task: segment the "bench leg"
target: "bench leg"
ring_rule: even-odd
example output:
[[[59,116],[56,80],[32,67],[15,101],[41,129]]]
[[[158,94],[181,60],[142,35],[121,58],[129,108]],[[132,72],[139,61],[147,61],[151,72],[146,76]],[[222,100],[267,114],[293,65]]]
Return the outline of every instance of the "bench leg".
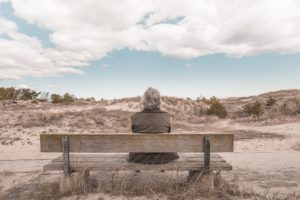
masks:
[[[65,177],[68,177],[70,174],[70,169],[69,154],[69,143],[68,138],[67,136],[63,136],[62,139],[62,145],[63,153],[64,169],[64,173]]]

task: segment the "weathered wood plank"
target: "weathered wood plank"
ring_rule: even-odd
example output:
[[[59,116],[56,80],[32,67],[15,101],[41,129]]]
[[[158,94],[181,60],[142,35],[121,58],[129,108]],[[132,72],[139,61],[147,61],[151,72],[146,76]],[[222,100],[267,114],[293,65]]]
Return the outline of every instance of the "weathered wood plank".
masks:
[[[71,152],[70,157],[75,158],[112,158],[126,158],[128,157],[128,153],[72,153]],[[202,157],[203,159],[204,155],[203,153],[178,153],[180,157],[186,157],[191,158],[195,157],[197,158]],[[209,156],[212,158],[220,158],[222,157],[218,154],[214,153]],[[64,157],[61,155],[54,159],[54,160],[58,159],[62,159]]]
[[[94,170],[105,171],[121,171],[144,170],[148,171],[165,170],[180,170],[178,171],[201,170],[204,166],[204,156],[196,157],[189,157],[192,155],[186,154],[182,154],[178,160],[165,164],[148,165],[132,163],[128,163],[126,159],[127,159],[128,155],[124,154],[122,158],[119,154],[110,154],[110,157],[98,157],[104,154],[70,154],[70,165],[71,169],[76,171],[82,169]],[[211,163],[212,169],[230,170],[232,169],[231,165],[226,162],[220,155],[216,154],[212,154]],[[61,170],[63,169],[62,165],[63,161],[62,157],[60,156],[49,164],[44,167],[44,170]],[[111,156],[116,155],[116,158]],[[197,155],[203,155],[202,153]]]
[[[69,140],[69,148],[70,152],[91,152],[89,153],[98,152],[108,153],[125,152],[203,152],[203,140],[204,136],[209,136],[211,143],[211,152],[233,152],[233,142],[234,138],[233,134],[129,134],[125,134],[51,134],[40,134],[41,152],[62,152],[61,140],[62,136],[68,136]]]
[[[126,161],[128,159],[126,158],[81,158],[83,159],[79,158],[72,158],[74,159],[69,159],[74,162],[75,161],[79,161],[86,162],[91,161],[89,162],[105,161],[122,160]],[[185,161],[194,162],[202,161],[205,159],[201,158],[180,158]],[[225,162],[225,160],[221,158],[215,158],[211,159],[211,162]],[[61,160],[60,159],[56,159],[52,161],[50,162],[61,162]]]
[[[70,168],[72,171],[76,171],[84,169],[84,170],[107,171],[131,171],[140,170],[149,171],[166,170],[166,171],[170,170],[179,171],[202,170],[204,166],[204,162],[202,161],[192,162],[178,161],[165,164],[148,165],[132,163],[124,162],[116,160],[114,161],[91,162],[73,161],[70,162]],[[226,162],[211,162],[211,169],[214,170],[218,169],[223,170],[232,170],[232,166]],[[51,170],[63,170],[63,162],[52,162],[44,166],[44,171]]]
[[[127,158],[74,158],[69,160],[71,160],[71,162],[106,162],[119,161],[127,161]],[[181,158],[182,161],[189,162],[199,162],[199,161],[203,162],[204,159],[202,158]],[[215,158],[211,159],[211,162],[227,162],[224,159],[220,158]],[[52,161],[50,162],[62,162],[62,160],[58,159],[56,159]]]

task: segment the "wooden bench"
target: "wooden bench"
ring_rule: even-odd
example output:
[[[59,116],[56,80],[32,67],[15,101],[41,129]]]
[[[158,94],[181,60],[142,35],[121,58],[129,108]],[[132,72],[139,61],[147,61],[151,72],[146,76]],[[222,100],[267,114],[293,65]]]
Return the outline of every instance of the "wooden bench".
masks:
[[[134,171],[138,170],[143,171],[189,171],[190,178],[196,175],[203,174],[209,175],[212,170],[232,170],[232,166],[217,154],[211,154],[211,152],[233,152],[233,144],[234,138],[233,134],[178,134],[174,133],[170,134],[134,134],[130,133],[124,134],[116,134],[107,133],[103,134],[40,134],[41,152],[63,152],[63,154],[44,166],[44,171],[51,170],[64,170],[65,176],[69,176],[71,172],[79,171],[83,169],[89,171]],[[127,162],[128,152],[179,152],[180,157],[178,160],[165,164],[155,164],[147,165]]]

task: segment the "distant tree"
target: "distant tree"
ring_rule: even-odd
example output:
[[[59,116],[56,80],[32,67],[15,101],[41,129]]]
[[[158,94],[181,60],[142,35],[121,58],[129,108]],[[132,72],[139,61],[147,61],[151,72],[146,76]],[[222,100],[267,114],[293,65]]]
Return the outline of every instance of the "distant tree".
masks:
[[[7,89],[2,87],[0,89],[0,100],[6,100],[7,98]]]
[[[69,104],[74,102],[75,100],[74,101],[74,96],[70,95],[69,93],[65,93],[63,96],[63,103],[65,104]]]
[[[0,88],[0,100],[18,100],[16,99],[23,100],[32,100],[37,98],[37,96],[41,93],[27,88],[26,89],[22,88],[20,89],[16,89],[12,87],[8,88],[2,88],[4,87]]]
[[[93,97],[89,97],[91,98],[87,98],[84,100],[89,101],[95,101],[95,98]]]
[[[257,101],[253,104],[249,104],[244,107],[244,110],[247,114],[254,115],[259,118],[263,113],[263,109],[261,103]]]
[[[63,97],[62,99],[61,95],[57,94],[52,94],[51,97],[51,102],[54,103],[62,103],[63,101]]]
[[[227,112],[225,108],[217,98],[213,96],[213,98],[212,96],[209,102],[210,106],[210,107],[208,111],[207,112],[208,115],[215,115],[219,117],[220,118],[225,118],[227,116]]]
[[[38,98],[36,97],[40,95],[40,92],[37,92],[33,90],[26,88],[27,89],[21,88],[23,89],[18,89],[18,99],[23,100],[32,100]]]
[[[18,93],[18,91],[14,88],[13,87],[7,88],[1,87],[0,90],[0,100],[13,100],[17,99]]]
[[[267,101],[266,106],[270,108],[271,107],[275,105],[276,103],[276,99],[272,97],[270,97]]]

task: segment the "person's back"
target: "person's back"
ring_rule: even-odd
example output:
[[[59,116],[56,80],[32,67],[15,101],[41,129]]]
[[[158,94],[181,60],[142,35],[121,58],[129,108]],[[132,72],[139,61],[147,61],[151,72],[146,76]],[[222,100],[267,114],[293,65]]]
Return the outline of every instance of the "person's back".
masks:
[[[166,133],[170,133],[171,129],[170,120],[170,115],[166,112],[160,110],[160,96],[158,91],[150,87],[145,93],[143,99],[144,108],[142,112],[138,112],[134,114],[131,118],[132,126],[132,133],[145,133],[149,134]],[[128,161],[133,162],[147,164],[153,164],[166,163],[178,159],[177,153],[129,153]]]
[[[171,127],[170,126],[170,115],[166,112],[164,112],[158,109],[150,111],[145,111],[135,113],[131,118],[132,126],[132,132],[135,133],[166,133],[170,132]]]

